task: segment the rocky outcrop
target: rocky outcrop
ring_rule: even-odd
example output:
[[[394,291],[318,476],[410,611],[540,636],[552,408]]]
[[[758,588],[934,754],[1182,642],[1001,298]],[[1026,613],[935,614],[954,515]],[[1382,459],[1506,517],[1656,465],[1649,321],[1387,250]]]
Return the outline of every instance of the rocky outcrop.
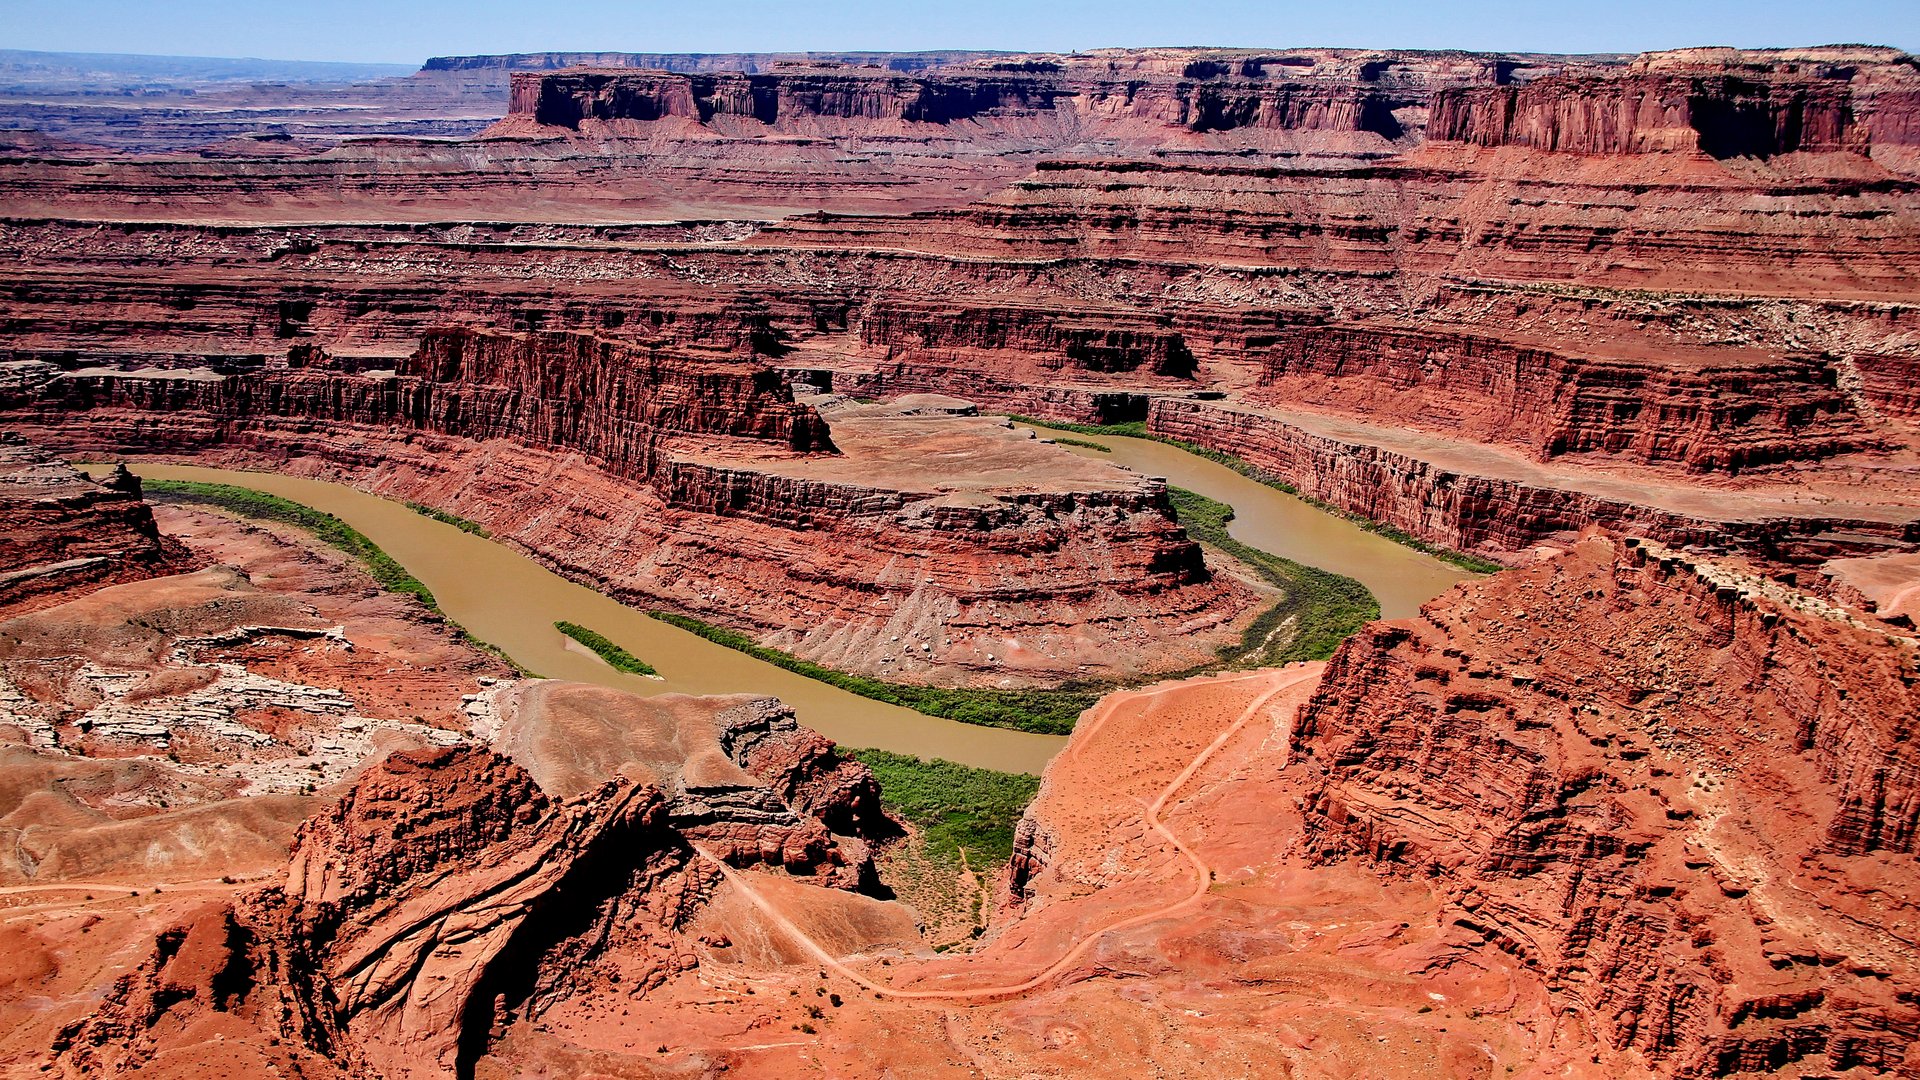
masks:
[[[771,786],[780,799],[798,811],[818,819],[837,834],[879,841],[897,834],[897,826],[880,806],[880,787],[866,766],[840,757],[834,742],[798,724],[791,709],[772,699],[758,699],[721,714],[720,746],[742,769]]]
[[[340,802],[300,826],[285,885],[259,890],[161,935],[149,960],[119,982],[98,1012],[64,1032],[59,1049],[67,1066],[90,1075],[138,1073],[182,1028],[234,1021],[265,1027],[292,1057],[323,1056],[349,1075],[412,1078],[464,1076],[503,1026],[583,987],[622,984],[627,994],[642,994],[695,962],[682,933],[719,878],[708,857],[742,867],[764,865],[847,887],[873,884],[868,842],[898,836],[899,828],[879,807],[879,789],[865,766],[839,758],[832,743],[801,727],[777,700],[668,698],[666,705],[594,687],[539,683],[524,688],[497,743],[530,764],[472,745],[394,753],[364,771]],[[830,861],[837,873],[812,873]]]
[[[1446,917],[1533,968],[1611,1048],[1632,1052],[1660,1076],[1711,1076],[1788,1066],[1901,1073],[1914,1067],[1915,911],[1910,882],[1920,813],[1920,769],[1906,750],[1919,710],[1920,663],[1914,638],[1727,563],[1700,561],[1648,543],[1596,537],[1545,563],[1463,588],[1429,605],[1417,621],[1375,624],[1341,648],[1294,731],[1316,777],[1305,797],[1307,845],[1323,859],[1358,858],[1386,873],[1430,881],[1444,894]]]
[[[13,615],[56,596],[73,596],[89,588],[172,572],[186,562],[185,552],[163,540],[142,495],[139,480],[121,469],[103,480],[94,480],[12,432],[0,432],[0,617]]]
[[[491,744],[526,767],[547,797],[565,799],[583,795],[614,774],[629,777],[662,791],[668,825],[704,851],[737,867],[763,866],[822,885],[853,890],[878,891],[872,855],[875,845],[899,835],[899,826],[881,810],[877,785],[866,766],[840,758],[833,743],[798,724],[792,710],[775,699],[694,698],[671,694],[647,699],[590,685],[538,681],[521,687],[502,703],[503,720]]]
[[[368,771],[337,807],[302,826],[286,887],[263,890],[185,930],[164,934],[151,960],[120,982],[98,1014],[62,1035],[65,1059],[89,1074],[133,1074],[164,1045],[166,1033],[209,1013],[230,1013],[336,1062],[343,1073],[401,1078],[462,1076],[506,1008],[534,1007],[614,938],[658,940],[656,978],[676,969],[671,935],[704,888],[705,877],[686,868],[691,854],[664,825],[664,804],[657,790],[619,779],[564,804],[544,797],[522,769],[488,751],[468,748],[394,755]]]

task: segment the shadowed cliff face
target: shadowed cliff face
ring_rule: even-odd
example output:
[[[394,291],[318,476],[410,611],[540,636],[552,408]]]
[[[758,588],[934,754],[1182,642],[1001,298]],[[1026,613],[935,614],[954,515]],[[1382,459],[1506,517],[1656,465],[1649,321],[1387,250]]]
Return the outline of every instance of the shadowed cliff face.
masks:
[[[1148,135],[1155,124],[1170,143],[1178,132],[1339,132],[1377,136],[1389,144],[1420,140],[1591,154],[1686,152],[1731,159],[1910,145],[1920,108],[1920,86],[1894,50],[1839,49],[1697,57],[1688,52],[1653,54],[1627,65],[1602,58],[1564,58],[1556,65],[1493,62],[1481,65],[1450,63],[1443,56],[1328,53],[1291,57],[1221,56],[1163,64],[1132,58],[1101,64],[1093,57],[1056,57],[1022,63],[974,60],[907,77],[875,68],[799,66],[753,74],[642,72],[621,69],[515,72],[509,116],[494,133],[531,135],[543,128],[578,132],[589,121],[626,134],[667,118],[706,124],[731,118],[802,131],[814,120],[946,125],[975,120],[984,138],[1026,136]]]

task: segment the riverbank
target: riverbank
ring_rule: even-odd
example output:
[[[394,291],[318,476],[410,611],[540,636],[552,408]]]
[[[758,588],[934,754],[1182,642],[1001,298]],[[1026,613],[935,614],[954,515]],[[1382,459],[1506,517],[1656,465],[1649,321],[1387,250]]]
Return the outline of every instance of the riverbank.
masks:
[[[593,683],[644,696],[673,692],[699,695],[750,694],[777,697],[794,708],[801,722],[843,745],[877,748],[1005,772],[1037,774],[1066,741],[1059,736],[969,725],[866,699],[729,650],[655,619],[559,575],[497,540],[485,539],[389,500],[328,481],[182,465],[129,463],[143,481],[176,480],[229,485],[276,496],[333,516],[361,534],[422,583],[448,619],[501,648],[516,664],[555,679]],[[658,679],[620,673],[554,628],[556,620],[589,627],[659,671]]]
[[[1158,443],[1214,463],[1331,516],[1350,523],[1360,530],[1475,575],[1487,575],[1506,569],[1501,564],[1474,555],[1431,544],[1394,527],[1339,508],[1305,494],[1285,480],[1237,456],[1194,443],[1150,432],[1144,421],[1107,425],[1091,425],[1049,420],[1012,413],[1008,418],[1062,444],[1110,454],[1116,452],[1111,444],[1060,436],[1065,433]]]

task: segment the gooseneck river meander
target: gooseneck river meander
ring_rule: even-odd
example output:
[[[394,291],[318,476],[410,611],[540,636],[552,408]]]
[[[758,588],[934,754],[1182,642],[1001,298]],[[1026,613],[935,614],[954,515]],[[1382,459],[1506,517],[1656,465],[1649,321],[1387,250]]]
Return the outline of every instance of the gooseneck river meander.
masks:
[[[794,708],[802,722],[845,746],[869,746],[1000,770],[1037,773],[1066,741],[1062,738],[963,724],[856,696],[707,641],[560,576],[510,547],[424,516],[401,504],[336,483],[273,474],[154,463],[129,463],[144,478],[224,483],[270,493],[337,516],[380,546],[431,590],[448,617],[542,676],[600,684],[639,694],[749,694],[776,696]],[[1468,575],[1434,558],[1412,551],[1205,459],[1148,439],[1087,437],[1111,448],[1104,458],[1234,506],[1233,536],[1247,544],[1360,579],[1379,597],[1386,618],[1409,616],[1424,602]],[[621,674],[554,629],[557,619],[588,626],[657,668],[660,679]]]

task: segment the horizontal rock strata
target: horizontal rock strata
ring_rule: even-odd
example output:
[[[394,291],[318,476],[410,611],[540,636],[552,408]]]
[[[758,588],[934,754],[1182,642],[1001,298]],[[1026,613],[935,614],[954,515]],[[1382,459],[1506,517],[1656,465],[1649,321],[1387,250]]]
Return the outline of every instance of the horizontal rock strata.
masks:
[[[87,588],[168,573],[185,561],[184,552],[164,541],[142,496],[139,480],[123,471],[96,481],[12,433],[0,433],[0,616],[15,614],[58,596],[73,596]]]

